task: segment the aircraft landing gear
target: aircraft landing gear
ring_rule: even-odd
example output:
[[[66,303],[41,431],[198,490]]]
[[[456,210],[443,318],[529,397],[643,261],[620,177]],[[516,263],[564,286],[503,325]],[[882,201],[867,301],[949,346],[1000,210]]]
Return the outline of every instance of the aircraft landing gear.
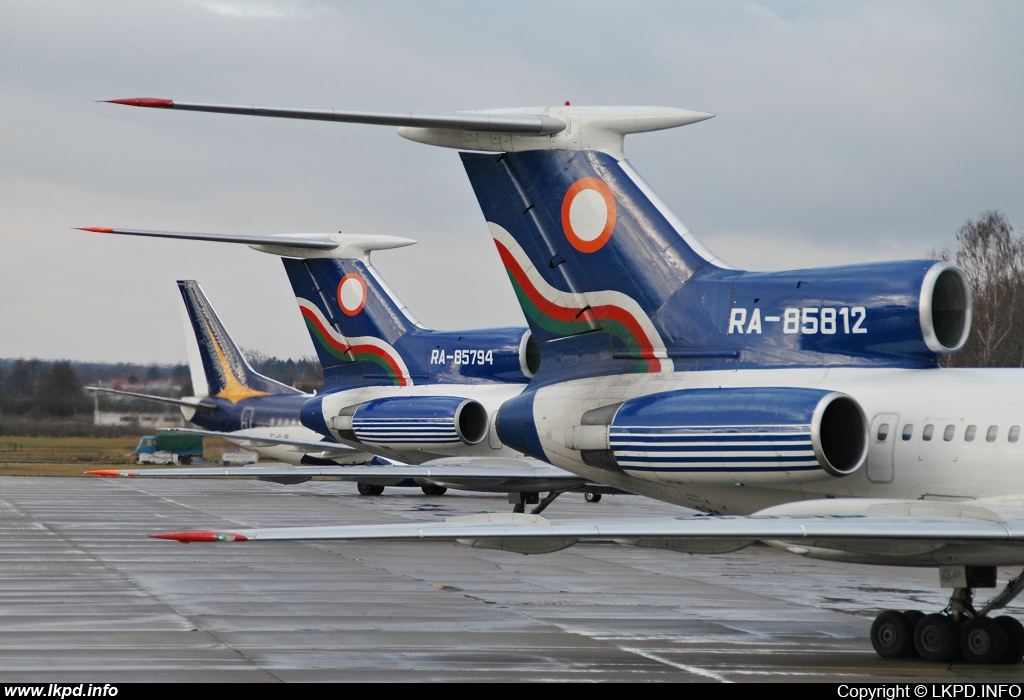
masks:
[[[940,613],[926,615],[917,611],[884,611],[876,617],[871,630],[871,642],[876,652],[884,658],[909,658],[918,657],[924,660],[947,663],[961,659],[975,664],[1019,664],[1024,657],[1024,625],[1011,616],[987,617],[990,611],[1003,607],[1024,589],[1024,571],[979,610],[973,607],[974,587],[955,588],[946,609]],[[984,573],[994,575],[994,569]]]
[[[513,513],[525,513],[525,506],[538,504],[540,499],[538,492],[508,492],[508,502],[514,506]]]
[[[601,501],[602,495],[601,493],[585,492],[585,501],[588,503],[596,503]]]
[[[374,485],[361,482],[357,482],[357,487],[358,493],[363,496],[376,496],[381,495],[384,491],[385,486]]]
[[[915,654],[914,643],[914,634],[915,626],[907,614],[892,610],[881,612],[873,623],[870,636],[875,651],[884,658],[907,658]]]
[[[443,495],[448,491],[447,487],[440,486],[434,485],[424,485],[420,487],[424,494],[430,496],[439,496]]]

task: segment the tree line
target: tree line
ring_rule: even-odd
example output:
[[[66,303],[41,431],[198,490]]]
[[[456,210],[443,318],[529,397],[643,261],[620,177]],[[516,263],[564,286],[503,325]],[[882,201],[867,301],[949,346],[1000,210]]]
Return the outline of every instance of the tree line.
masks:
[[[91,415],[94,407],[92,394],[84,390],[85,386],[119,380],[131,384],[167,380],[181,389],[169,391],[173,397],[193,394],[190,371],[187,365],[145,365],[121,363],[82,363],[64,360],[52,362],[36,359],[0,360],[0,420],[17,416],[41,420]],[[316,357],[284,360],[255,351],[244,351],[255,371],[310,393],[322,387],[323,373]],[[131,410],[144,410],[152,405],[134,401]]]
[[[945,358],[943,365],[955,367],[1024,367],[1024,237],[1018,234],[1003,214],[997,211],[984,212],[977,220],[968,220],[956,233],[956,251],[944,251],[933,256],[955,263],[965,272],[971,283],[973,298],[973,322],[968,340],[963,349]]]

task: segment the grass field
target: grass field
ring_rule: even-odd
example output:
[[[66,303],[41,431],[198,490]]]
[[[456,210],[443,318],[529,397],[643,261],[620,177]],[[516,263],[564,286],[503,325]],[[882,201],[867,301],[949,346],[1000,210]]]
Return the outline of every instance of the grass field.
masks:
[[[128,466],[135,463],[134,451],[139,441],[138,437],[92,438],[84,437],[32,437],[4,436],[0,439],[0,476],[20,475],[39,476],[81,476],[87,470],[100,468],[104,465]],[[212,438],[204,438],[204,457],[211,461],[219,461],[222,453],[239,449],[227,440]]]

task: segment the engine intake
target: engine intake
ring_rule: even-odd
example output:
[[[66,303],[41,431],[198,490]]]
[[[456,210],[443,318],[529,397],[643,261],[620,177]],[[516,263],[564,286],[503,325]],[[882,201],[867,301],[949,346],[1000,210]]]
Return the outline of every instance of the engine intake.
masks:
[[[925,342],[929,349],[937,353],[946,354],[954,352],[962,348],[967,341],[971,327],[972,311],[970,284],[962,270],[953,265],[940,263],[932,267],[926,275],[922,287],[919,306],[921,327]]]

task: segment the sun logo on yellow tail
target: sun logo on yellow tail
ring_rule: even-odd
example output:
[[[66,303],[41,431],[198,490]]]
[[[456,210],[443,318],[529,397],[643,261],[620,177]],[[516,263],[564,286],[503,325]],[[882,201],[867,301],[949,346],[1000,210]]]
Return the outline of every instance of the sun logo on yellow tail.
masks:
[[[218,358],[222,371],[225,387],[214,396],[218,398],[224,398],[235,404],[244,399],[270,395],[269,392],[259,391],[246,386],[235,376],[211,328],[207,325],[208,336],[212,342]]]

